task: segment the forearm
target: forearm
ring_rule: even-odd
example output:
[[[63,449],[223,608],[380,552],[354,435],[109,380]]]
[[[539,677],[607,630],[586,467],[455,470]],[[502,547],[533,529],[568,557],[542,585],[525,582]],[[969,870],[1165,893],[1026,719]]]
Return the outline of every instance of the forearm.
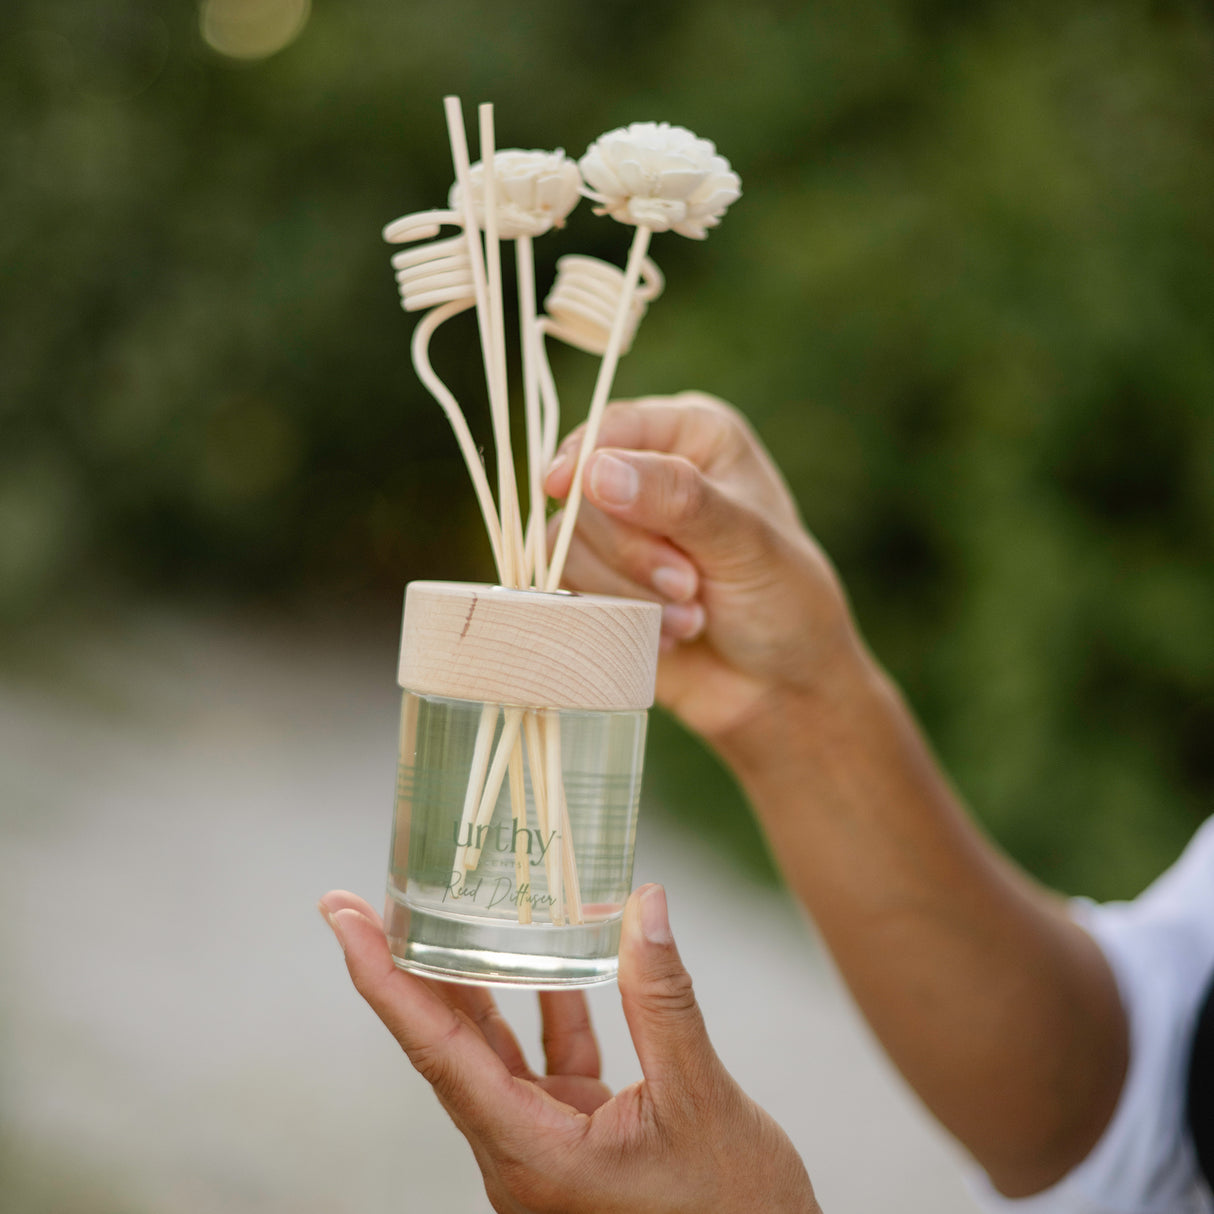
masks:
[[[802,525],[775,465],[735,410],[699,396],[619,404],[605,419],[599,452],[588,466],[581,535],[566,570],[575,589],[667,595],[655,575],[673,563],[688,581],[672,604],[657,689],[662,702],[719,750],[740,776],[761,818],[777,861],[818,923],[860,1005],[898,1065],[927,1103],[1008,1193],[1038,1190],[1083,1156],[1106,1121],[1119,1090],[1126,1052],[1124,1023],[1109,969],[1090,938],[1068,921],[1058,904],[999,856],[965,817],[900,698],[867,656],[855,635],[836,573]],[[545,487],[558,498],[569,490],[572,460],[552,469]]]
[[[858,646],[825,693],[772,696],[744,726],[716,742],[749,794],[788,882],[813,916],[858,1003],[890,1055],[928,1106],[1010,1196],[1036,1192],[1064,1174],[1094,1144],[1114,1105],[1125,1067],[1126,1031],[1112,975],[1093,941],[1067,918],[1057,899],[1030,882],[983,838],[958,804],[899,694]]]

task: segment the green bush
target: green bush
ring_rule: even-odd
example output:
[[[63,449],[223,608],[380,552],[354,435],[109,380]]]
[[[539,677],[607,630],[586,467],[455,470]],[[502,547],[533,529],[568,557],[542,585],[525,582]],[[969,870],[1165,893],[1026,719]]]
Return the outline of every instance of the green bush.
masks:
[[[415,382],[380,227],[395,215],[443,203],[451,174],[439,98],[495,101],[502,146],[564,146],[576,155],[602,130],[639,118],[667,118],[714,138],[742,175],[745,196],[705,245],[660,236],[653,253],[670,278],[619,375],[620,393],[702,386],[743,404],[780,458],[810,523],[842,569],[867,636],[913,700],[961,789],[994,833],[1045,880],[1100,896],[1132,893],[1170,858],[1207,810],[1214,785],[1214,448],[1214,209],[1214,22],[1199,4],[1056,0],[1048,5],[944,2],[575,4],[510,0],[319,0],[300,39],[256,63],[229,62],[201,42],[195,9],[136,0],[8,0],[0,19],[0,153],[8,167],[0,241],[0,607],[14,624],[93,584],[295,598],[321,594],[395,597],[411,576],[486,577],[490,570],[473,500],[440,413]],[[695,746],[658,725],[651,786],[677,809],[737,833],[740,812]],[[483,393],[470,331],[439,340],[435,354],[484,434]],[[581,209],[552,247],[621,258],[627,234]],[[589,360],[571,352],[559,366],[569,403],[588,397]]]

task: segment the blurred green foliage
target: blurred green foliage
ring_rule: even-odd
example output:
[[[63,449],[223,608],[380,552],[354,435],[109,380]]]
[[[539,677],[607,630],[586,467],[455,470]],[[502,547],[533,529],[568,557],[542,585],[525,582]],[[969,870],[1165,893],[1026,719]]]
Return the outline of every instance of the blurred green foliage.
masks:
[[[439,411],[416,384],[380,226],[398,214],[443,204],[451,175],[440,96],[495,101],[501,146],[563,146],[576,155],[601,131],[640,118],[670,119],[714,139],[740,172],[746,194],[705,244],[659,236],[652,251],[669,278],[616,382],[619,394],[703,387],[741,403],[779,457],[810,524],[839,565],[870,643],[906,689],[964,794],[996,835],[1046,881],[1099,896],[1132,894],[1180,848],[1214,795],[1214,17],[1198,3],[1095,0],[1007,3],[889,0],[567,4],[552,0],[317,0],[300,39],[263,62],[231,62],[202,44],[196,7],[141,0],[7,0],[0,15],[0,307],[0,607],[13,625],[101,587],[300,598],[396,596],[409,577],[489,577],[472,494]],[[699,748],[659,720],[650,753],[651,788],[680,813],[716,823],[741,856],[761,854],[738,800]],[[622,259],[628,233],[581,208],[564,234],[540,243],[541,270],[569,249]],[[436,359],[487,434],[472,328],[439,338]],[[588,399],[592,361],[571,351],[558,365],[572,424]]]

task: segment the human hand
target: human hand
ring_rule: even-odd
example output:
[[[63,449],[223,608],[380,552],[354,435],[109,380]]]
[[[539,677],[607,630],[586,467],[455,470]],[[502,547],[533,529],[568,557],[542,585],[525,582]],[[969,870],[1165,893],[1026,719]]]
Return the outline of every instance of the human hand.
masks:
[[[377,913],[361,899],[336,891],[319,904],[341,944],[354,984],[401,1045],[471,1145],[493,1207],[500,1214],[650,1214],[738,1214],[754,1211],[820,1214],[805,1167],[782,1129],[738,1087],[712,1048],[690,983],[669,930],[664,890],[648,885],[633,893],[625,909],[619,973],[621,1000],[645,1078],[612,1096],[600,1079],[598,1050],[582,992],[544,992],[540,996],[547,1075],[534,1075],[487,989],[425,980],[395,968]]]
[[[862,652],[838,577],[802,523],[790,493],[768,453],[740,414],[720,400],[697,392],[611,404],[604,415],[598,448],[588,460],[577,530],[565,567],[564,581],[572,589],[660,600],[665,604],[657,698],[695,731],[721,748],[730,734],[755,721],[761,707],[783,689],[810,696],[828,691],[841,672],[850,672]],[[547,475],[545,490],[559,500],[568,494],[583,435],[582,427],[567,437]]]

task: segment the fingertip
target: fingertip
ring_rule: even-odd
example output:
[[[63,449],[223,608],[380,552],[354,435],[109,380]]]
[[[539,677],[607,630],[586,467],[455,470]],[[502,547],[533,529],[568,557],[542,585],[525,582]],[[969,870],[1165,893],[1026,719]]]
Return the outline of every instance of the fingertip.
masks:
[[[557,454],[548,469],[544,479],[543,488],[548,496],[562,500],[568,493],[572,477],[574,464],[572,457],[567,450],[562,449]]]
[[[327,895],[318,904],[318,908],[335,936],[355,985],[362,991],[368,977],[395,969],[381,921],[374,913],[368,914],[354,906],[341,904],[340,896]]]
[[[663,886],[656,884],[649,884],[641,888],[639,900],[639,921],[641,930],[646,940],[651,944],[668,945],[673,943],[673,935],[670,928],[666,893]]]
[[[625,907],[623,934],[631,946],[659,945],[668,946],[674,943],[669,921],[668,904],[664,887],[655,883],[648,883],[633,891]]]
[[[374,924],[383,925],[379,912],[364,899],[357,895],[345,890],[333,890],[326,894],[318,903],[318,908],[327,921],[332,914],[342,909],[352,909],[360,913]]]
[[[681,561],[677,562],[669,561],[659,566],[650,574],[650,581],[655,590],[664,598],[674,603],[687,603],[694,597],[699,589],[699,580],[694,566]]]
[[[333,931],[343,952],[345,952],[347,940],[336,918],[339,911],[350,908],[346,899],[352,896],[343,891],[332,891],[317,901],[317,907],[329,928]]]
[[[693,641],[703,633],[706,621],[705,607],[698,603],[669,603],[663,606],[662,622],[663,633],[678,641]]]
[[[359,943],[359,935],[364,928],[372,926],[366,917],[348,906],[330,910],[326,915],[330,927],[333,931],[343,952],[349,957],[352,950],[357,948]]]
[[[619,955],[621,980],[625,980],[630,969],[629,960],[635,949],[643,945],[643,934],[640,929],[640,899],[644,890],[648,889],[650,885],[644,885],[632,891],[625,904],[622,922]]]

